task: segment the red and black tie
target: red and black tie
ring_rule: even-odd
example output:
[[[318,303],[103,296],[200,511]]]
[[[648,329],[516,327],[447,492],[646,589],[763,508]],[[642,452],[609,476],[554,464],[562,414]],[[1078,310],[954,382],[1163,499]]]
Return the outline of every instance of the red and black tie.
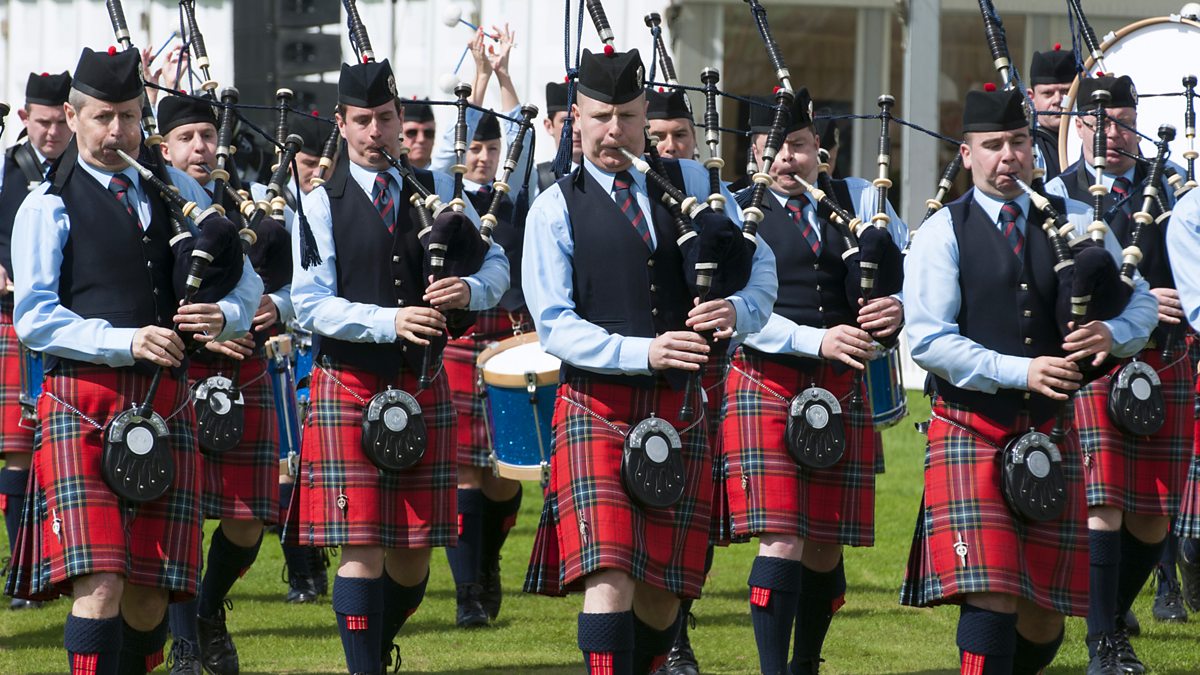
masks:
[[[372,201],[389,232],[393,231],[396,217],[394,201],[388,189],[393,180],[389,172],[383,172],[376,175],[373,191]]]
[[[819,256],[821,248],[821,242],[812,224],[806,216],[806,212],[812,208],[811,202],[803,196],[798,196],[787,199],[786,207],[796,225],[802,229],[803,236],[814,254]]]
[[[124,206],[128,214],[137,221],[138,217],[135,209],[129,196],[129,191],[132,186],[131,180],[125,174],[117,173],[111,179],[108,188],[114,195],[117,200]]]
[[[1132,185],[1131,181],[1124,175],[1115,179],[1111,189],[1121,210],[1127,218],[1132,215],[1132,206],[1129,199]]]
[[[1017,221],[1022,215],[1022,210],[1016,202],[1008,201],[1000,208],[1000,229],[1007,240],[1015,255],[1021,258],[1025,239],[1017,226]]]
[[[620,207],[648,248],[653,249],[652,237],[644,214],[638,205],[632,189],[633,181],[631,174],[627,171],[622,171],[615,176],[613,186],[613,196],[615,201]]]

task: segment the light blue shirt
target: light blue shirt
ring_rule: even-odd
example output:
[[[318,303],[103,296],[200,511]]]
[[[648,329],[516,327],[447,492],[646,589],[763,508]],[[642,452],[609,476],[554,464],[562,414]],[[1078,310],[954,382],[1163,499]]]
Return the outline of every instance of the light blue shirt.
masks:
[[[1200,330],[1200,189],[1192,189],[1175,205],[1167,228],[1166,237],[1169,261],[1187,320],[1195,330]]]
[[[949,209],[943,208],[923,224],[917,233],[905,262],[906,330],[913,358],[918,365],[960,388],[991,393],[1001,389],[1028,390],[1028,368],[1033,359],[996,352],[960,334],[957,318],[961,305],[959,252]],[[1120,358],[1136,354],[1145,344],[1151,331],[1157,324],[1157,302],[1139,274],[1132,297],[1121,315],[1104,323],[1113,335],[1112,355]],[[1067,200],[1066,218],[1075,228],[1076,236],[1082,236],[1091,222],[1091,208],[1080,202]],[[970,195],[993,221],[998,224],[1002,201],[973,188]],[[1030,204],[1029,196],[1022,195],[1015,200],[1022,212],[1016,227],[1025,235]],[[1111,233],[1105,240],[1105,246],[1118,264],[1121,260],[1120,247]]]
[[[523,186],[523,182],[531,160],[531,147],[530,138],[537,129],[532,129],[527,133],[522,150],[508,182],[511,189],[509,196],[515,202]],[[500,177],[507,155],[507,150],[514,143],[520,128],[520,124],[507,119],[497,120],[504,126],[505,144],[497,169],[496,180]],[[453,127],[450,127],[439,149],[448,145],[450,149],[449,163],[442,171],[449,171],[455,160],[453,150]],[[468,139],[473,138],[476,127],[482,115],[478,110],[468,109]],[[482,188],[483,184],[464,178],[464,185],[467,190],[475,192]],[[509,117],[520,118],[520,106],[506,113]],[[536,189],[536,174],[530,176],[530,189]],[[439,153],[435,150],[434,166],[447,160],[438,157]],[[473,123],[470,113],[476,113]]]
[[[457,159],[454,146],[456,124],[449,124],[444,130],[440,143],[435,144],[430,161],[429,170],[450,174]],[[484,113],[476,108],[468,107],[465,112],[466,130],[466,142],[469,148],[479,123],[483,119]]]
[[[64,358],[116,367],[133,366],[132,341],[138,328],[116,328],[104,319],[86,319],[60,304],[59,291],[63,254],[70,232],[70,218],[61,197],[47,194],[50,184],[44,183],[25,199],[15,218],[12,247],[16,279],[15,300],[16,329],[18,336],[29,348]],[[243,255],[243,274],[236,288],[217,303],[225,318],[224,330],[215,338],[221,342],[247,333],[263,290],[262,282]],[[151,215],[149,199],[137,173],[130,168],[120,172],[132,181],[130,190],[143,230],[149,226]],[[182,196],[204,207],[210,203],[207,193],[192,179],[182,172],[168,168],[169,175]],[[107,189],[113,174],[91,166],[80,158],[77,165]]]
[[[522,287],[527,305],[534,319],[541,345],[545,351],[577,367],[605,374],[651,374],[648,353],[652,339],[613,334],[576,314],[572,288],[574,244],[566,201],[559,186],[555,184],[539,195],[527,216],[523,248]],[[736,312],[736,332],[741,338],[762,328],[772,309],[778,286],[773,253],[760,237],[757,241],[750,281],[744,289],[728,297]],[[686,194],[703,198],[709,194],[708,173],[699,163],[683,159],[679,164],[683,174]],[[651,213],[644,174],[630,168],[634,184],[631,189],[644,213]],[[614,177],[585,159],[582,166],[610,195]],[[728,190],[722,190],[726,199],[725,214],[736,223],[742,223],[737,204]]]
[[[812,358],[820,358],[820,345],[828,329],[811,326],[802,326],[774,312],[761,332],[746,337],[746,345],[763,352],[775,354],[789,354]],[[849,177],[846,181],[853,201],[854,213],[865,222],[870,222],[868,217],[877,213],[877,192],[869,182],[861,178]],[[889,203],[885,208],[889,216],[888,231],[898,248],[903,249],[908,241],[908,228],[896,214]],[[813,227],[819,241],[822,237],[822,228],[817,226],[817,202],[811,194],[806,192],[802,195],[812,207],[804,210],[805,220]],[[785,208],[789,196],[769,189],[768,194],[774,197],[780,208]],[[902,294],[893,296],[902,301]]]
[[[1070,199],[1064,177],[1073,167],[1068,167],[1063,173],[1046,183],[1045,189],[1048,194],[1060,197],[1064,199]],[[1110,191],[1117,178],[1122,177],[1126,178],[1131,184],[1131,190],[1136,190],[1140,186],[1134,182],[1136,165],[1121,174],[1111,174],[1106,172],[1101,175],[1101,182]],[[1169,208],[1173,204],[1175,199],[1173,190],[1166,188],[1165,178],[1159,191],[1162,198]],[[1086,172],[1094,183],[1096,172],[1095,168],[1080,160],[1075,166]],[[1141,200],[1127,202],[1134,213],[1142,208]],[[1181,175],[1185,175],[1184,169],[1173,162],[1168,161],[1167,166],[1172,167]],[[1088,201],[1090,215],[1092,202]]]
[[[293,273],[291,296],[297,320],[301,327],[316,334],[351,342],[392,343],[397,340],[395,321],[399,308],[352,302],[339,296],[336,277],[337,261],[328,193],[325,189],[314,189],[303,197],[303,207],[323,262],[306,269],[301,265],[300,244],[300,228],[293,228]],[[470,309],[478,311],[495,306],[509,285],[508,261],[501,246],[492,243],[480,271],[463,279],[470,289]],[[369,197],[372,193],[377,172],[349,161],[349,177]],[[453,197],[453,180],[445,174],[434,172],[435,190],[445,203]],[[403,180],[395,168],[388,168],[393,180],[388,188],[391,198],[399,206]],[[470,202],[466,200],[465,214],[479,227],[479,217]]]
[[[274,292],[266,294],[272,301],[276,307],[280,324],[285,325],[294,319],[295,315],[290,295],[291,284],[289,283]],[[250,182],[249,187],[250,199],[256,202],[266,201],[267,195],[267,186],[257,182]],[[284,213],[284,225],[289,234],[292,232],[295,215],[290,207],[285,206]],[[211,181],[203,186],[207,189],[211,189],[213,184]],[[270,217],[269,213],[266,217]]]

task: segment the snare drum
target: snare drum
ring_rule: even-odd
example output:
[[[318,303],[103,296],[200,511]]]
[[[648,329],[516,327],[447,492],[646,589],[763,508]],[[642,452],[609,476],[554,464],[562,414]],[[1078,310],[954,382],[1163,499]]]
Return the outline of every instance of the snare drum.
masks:
[[[493,466],[499,476],[515,480],[547,480],[552,440],[551,427],[561,360],[542,351],[534,332],[507,339],[484,350],[477,358],[476,365],[481,372],[486,391]]]
[[[866,381],[873,414],[873,423],[876,429],[881,430],[894,426],[907,416],[907,399],[902,376],[900,355],[897,346],[888,350],[878,349],[874,358],[867,363],[866,374]]]
[[[21,387],[18,397],[21,410],[21,427],[33,430],[37,425],[37,400],[42,390],[44,372],[42,354],[28,348],[23,343],[19,343],[19,374]]]
[[[291,337],[287,335],[278,335],[267,340],[265,348],[268,359],[267,366],[271,379],[274,408],[279,424],[279,460],[281,464],[286,463],[288,474],[295,476],[301,445],[301,427],[292,360],[294,354]]]
[[[293,328],[291,332],[294,367],[293,375],[299,414],[299,425],[303,428],[310,405],[310,386],[314,365],[313,337],[311,333]]]

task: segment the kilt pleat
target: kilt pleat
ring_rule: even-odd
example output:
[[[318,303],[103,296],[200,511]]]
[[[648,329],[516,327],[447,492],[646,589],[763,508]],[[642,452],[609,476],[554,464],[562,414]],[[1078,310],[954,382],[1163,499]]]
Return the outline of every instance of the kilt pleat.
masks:
[[[714,545],[727,546],[731,541],[731,534],[729,530],[729,498],[726,484],[727,472],[727,462],[723,447],[722,436],[720,429],[725,412],[725,385],[729,371],[730,357],[728,351],[718,351],[706,368],[703,380],[706,399],[706,418],[708,438],[713,460],[713,482],[712,515],[710,526],[710,543]]]
[[[244,399],[244,433],[239,446],[217,456],[201,455],[202,481],[201,505],[204,516],[210,519],[228,518],[246,520],[260,520],[273,524],[279,520],[278,486],[279,466],[278,453],[279,433],[270,380],[266,373],[266,355],[258,354],[243,362],[239,375],[240,389]],[[232,361],[210,363],[191,362],[188,376],[194,384],[216,374],[231,375]]]
[[[454,451],[454,413],[444,373],[437,374],[431,387],[418,393],[417,376],[406,369],[391,381],[376,374],[331,364],[314,370],[311,388],[311,406],[302,443],[301,466],[297,481],[300,497],[289,518],[288,540],[307,546],[378,546],[386,548],[422,548],[453,545],[457,542],[456,466]],[[427,447],[421,462],[401,472],[382,472],[363,454],[361,443],[364,402],[388,386],[411,393],[421,406],[427,432]]]
[[[712,484],[711,460],[702,420],[689,427],[676,418],[684,393],[671,390],[662,380],[652,389],[574,379],[560,386],[554,414],[554,443],[548,492],[527,575],[526,590],[553,595],[582,590],[584,576],[608,568],[623,571],[636,579],[686,598],[700,596],[711,515]],[[663,509],[647,509],[634,504],[621,485],[620,467],[624,444],[623,432],[652,414],[666,419],[680,432],[686,479],[685,494],[677,505]]]
[[[1185,538],[1200,538],[1200,413],[1194,416],[1194,435],[1193,451],[1186,480],[1181,498],[1179,512],[1175,520],[1174,531],[1177,536]],[[1200,406],[1200,379],[1196,384],[1196,402]]]
[[[864,400],[860,410],[848,410],[846,403],[855,379],[851,372],[839,372],[830,364],[822,364],[811,373],[764,359],[740,349],[734,358],[726,387],[726,413],[722,428],[724,448],[728,464],[727,486],[730,512],[729,532],[736,541],[766,533],[794,535],[804,540],[854,546],[872,546],[874,541],[874,495],[876,456],[879,450],[865,385],[859,385]],[[786,450],[785,435],[790,399],[809,386],[824,387],[842,402],[846,447],[845,456],[833,467],[818,470],[799,466]]]
[[[151,378],[122,369],[63,363],[45,381],[45,390],[37,402],[42,438],[34,458],[34,489],[16,558],[25,597],[44,598],[70,594],[72,578],[106,571],[122,575],[128,583],[169,590],[173,601],[189,599],[197,590],[200,566],[199,470],[194,413],[185,381],[163,377],[152,407],[167,420],[177,473],[171,489],[158,500],[137,505],[120,500],[106,485],[99,470],[104,431],[83,418],[79,412],[102,425],[143,398]]]
[[[0,458],[6,453],[32,453],[34,446],[34,432],[33,425],[22,422],[21,409],[19,398],[22,389],[20,374],[20,350],[19,343],[13,324],[13,302],[11,293],[0,300]]]
[[[1059,446],[1068,488],[1068,503],[1065,513],[1056,521],[1037,523],[1024,521],[1011,513],[1001,491],[1001,449],[1007,440],[1029,428],[1027,416],[1006,428],[965,409],[936,400],[929,430],[925,469],[925,489],[913,539],[900,603],[917,607],[960,602],[970,593],[999,593],[1023,597],[1048,610],[1075,616],[1086,614],[1088,595],[1088,546],[1085,487],[1077,433],[1072,428]],[[1050,420],[1041,430],[1046,433],[1053,424]]]
[[[519,330],[532,330],[533,320],[525,310],[512,314],[502,309],[494,308],[480,312],[471,332],[460,338],[449,341],[443,353],[443,362],[457,419],[457,460],[460,465],[482,467],[490,467],[491,444],[488,436],[486,400],[481,389],[476,360],[482,351],[496,342],[515,335],[514,322]]]
[[[1194,445],[1194,379],[1186,349],[1175,350],[1165,361],[1159,349],[1143,351],[1139,358],[1159,373],[1166,405],[1166,422],[1155,435],[1141,437],[1124,434],[1114,426],[1107,411],[1110,381],[1115,371],[1089,384],[1075,397],[1075,410],[1087,481],[1088,506],[1106,505],[1130,512],[1151,515],[1173,515],[1177,512]]]

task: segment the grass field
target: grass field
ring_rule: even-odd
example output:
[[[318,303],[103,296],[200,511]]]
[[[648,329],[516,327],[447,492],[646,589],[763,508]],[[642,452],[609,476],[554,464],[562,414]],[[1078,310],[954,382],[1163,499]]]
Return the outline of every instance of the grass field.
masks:
[[[932,674],[957,672],[957,651],[953,641],[957,609],[918,610],[899,606],[897,599],[922,488],[923,437],[914,432],[911,422],[928,418],[928,404],[914,395],[910,401],[911,417],[885,434],[887,470],[878,483],[876,547],[847,551],[846,564],[849,587],[846,606],[836,615],[826,647],[824,672],[833,675],[879,673]],[[506,545],[503,573],[507,592],[500,618],[494,627],[467,632],[455,628],[453,583],[443,554],[435,553],[428,597],[399,637],[406,673],[580,673],[583,659],[575,646],[575,626],[580,598],[552,599],[519,593],[540,507],[537,485],[528,485],[520,521]],[[281,602],[286,586],[280,581],[281,557],[275,537],[268,538],[254,567],[234,589],[229,624],[239,649],[243,673],[344,673],[342,652],[328,598],[315,605],[293,606]],[[756,546],[748,544],[718,550],[712,574],[694,610],[698,624],[691,636],[704,673],[755,673],[757,662],[749,619],[746,578]],[[70,605],[62,599],[35,612],[0,612],[0,673],[56,673],[65,670],[61,625]],[[1193,675],[1200,672],[1200,617],[1188,624],[1157,624],[1151,619],[1149,586],[1134,606],[1143,624],[1143,636],[1134,640],[1135,648],[1156,675]],[[1066,642],[1049,674],[1082,673],[1087,665],[1083,620],[1069,620]]]

